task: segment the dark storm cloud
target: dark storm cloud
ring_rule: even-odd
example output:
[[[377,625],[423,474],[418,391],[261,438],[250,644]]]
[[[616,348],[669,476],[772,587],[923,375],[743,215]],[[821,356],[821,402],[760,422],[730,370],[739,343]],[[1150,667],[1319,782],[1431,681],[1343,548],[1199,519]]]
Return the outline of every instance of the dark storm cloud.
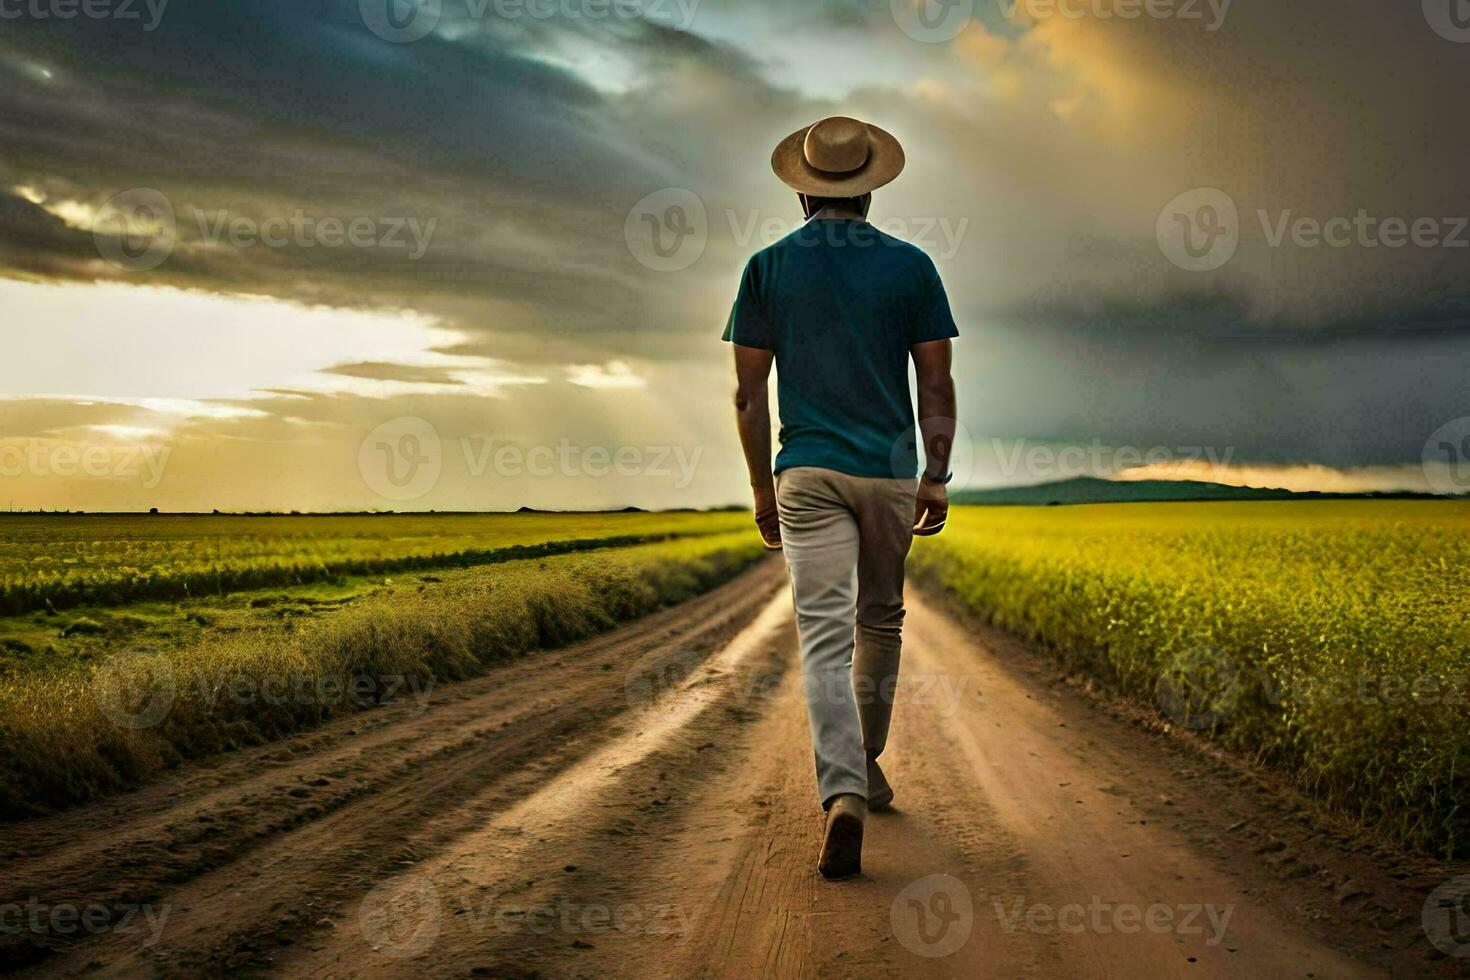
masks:
[[[507,39],[530,33],[546,48],[555,38],[600,29],[641,59],[643,71],[693,58],[718,73],[743,72],[742,56],[676,30],[635,20],[594,27],[477,21],[453,42],[433,34],[413,44],[389,44],[366,30],[354,2],[313,3],[265,0],[249,4],[205,2],[173,5],[153,34],[129,33],[113,22],[78,20],[24,25],[0,38],[8,54],[0,129],[6,182],[94,206],[132,186],[161,189],[177,214],[178,245],[163,266],[146,273],[126,273],[102,264],[90,237],[21,200],[6,199],[0,210],[0,237],[16,247],[11,269],[60,278],[97,278],[251,292],[343,306],[415,307],[475,331],[484,328],[486,300],[509,305],[492,311],[501,335],[521,329],[592,337],[629,328],[658,333],[660,318],[649,313],[621,232],[627,208],[646,193],[672,182],[675,170],[659,142],[628,131],[604,93]],[[227,237],[232,221],[260,230],[267,222],[372,219],[385,237],[395,222],[414,221],[427,233],[421,254],[388,248],[321,248],[294,237],[275,247],[239,246]]]
[[[62,220],[24,198],[0,190],[0,259],[8,269],[27,274],[44,276],[64,273],[73,263],[89,261],[98,257],[95,244],[91,235],[70,227]]]
[[[705,4],[687,29],[636,19],[468,16],[466,4],[447,0],[439,31],[411,44],[389,44],[365,28],[355,0],[173,0],[155,31],[87,19],[7,22],[0,36],[0,260],[8,276],[79,281],[99,279],[248,293],[337,306],[417,310],[464,334],[443,352],[549,365],[630,357],[705,367],[725,352],[713,343],[742,261],[763,242],[737,233],[748,221],[795,220],[794,201],[766,170],[772,140],[815,117],[846,111],[891,127],[911,150],[908,172],[876,201],[880,216],[968,220],[954,255],[939,262],[963,329],[959,357],[964,419],[977,436],[1234,446],[1237,460],[1347,466],[1415,461],[1433,428],[1470,410],[1461,384],[1469,356],[1465,268],[1469,248],[1304,247],[1270,240],[1275,221],[1350,216],[1451,219],[1470,213],[1463,170],[1470,143],[1455,96],[1470,78],[1470,47],[1435,35],[1417,3],[1237,0],[1219,31],[1149,19],[1015,24],[980,2],[980,30],[952,45],[923,44],[901,33],[883,2]],[[132,186],[161,189],[177,212],[179,245],[164,265],[128,273],[102,261],[91,233],[6,188],[91,207]],[[709,242],[701,260],[678,274],[653,273],[629,256],[623,224],[633,203],[663,187],[692,188],[708,208]],[[1153,237],[1159,210],[1178,193],[1204,186],[1222,188],[1239,208],[1239,252],[1221,269],[1200,273],[1172,266]],[[298,240],[244,247],[219,237],[220,217],[252,226],[296,217],[418,222],[423,249],[324,247]],[[281,395],[250,406],[318,424],[375,417],[371,401]],[[332,372],[359,379],[450,384],[446,370],[386,364],[367,352]],[[199,422],[199,430],[285,438],[292,426],[260,419]],[[861,82],[834,97],[828,65],[839,65]],[[720,398],[700,390],[656,389],[672,403]],[[553,407],[571,403],[548,389],[525,397]]]
[[[324,373],[367,379],[443,385],[462,385],[463,381],[452,376],[453,368],[418,366],[384,362],[358,362],[324,369]]]
[[[1470,331],[1459,329],[1400,333],[1327,331],[1321,334],[1214,336],[1150,329],[1138,332],[1101,330],[1095,322],[1055,326],[1033,322],[986,329],[982,343],[992,367],[983,384],[960,384],[965,420],[974,433],[1064,443],[1099,439],[1112,446],[1211,447],[1234,462],[1291,465],[1309,463],[1346,467],[1418,463],[1430,433],[1470,409],[1463,380],[1470,363]],[[1045,391],[1045,411],[1037,411],[1036,391]]]

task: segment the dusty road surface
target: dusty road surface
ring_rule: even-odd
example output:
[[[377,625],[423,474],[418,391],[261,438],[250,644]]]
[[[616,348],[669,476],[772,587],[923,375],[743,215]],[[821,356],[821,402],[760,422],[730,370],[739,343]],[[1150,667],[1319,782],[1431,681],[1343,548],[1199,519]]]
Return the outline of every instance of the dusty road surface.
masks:
[[[774,558],[713,593],[577,646],[535,655],[483,678],[338,721],[324,729],[187,768],[143,790],[50,818],[5,826],[0,851],[0,909],[30,909],[0,932],[0,963],[33,975],[641,977],[756,976],[1322,977],[1456,975],[1470,960],[1450,958],[1427,941],[1419,919],[1425,896],[1448,872],[1385,851],[1270,782],[1191,743],[1161,736],[1050,675],[1041,661],[998,634],[968,628],[921,596],[913,596],[888,767],[897,792],[894,811],[870,817],[861,879],[832,885],[814,874],[820,823],[784,568]],[[49,914],[66,905],[103,909],[89,928]]]

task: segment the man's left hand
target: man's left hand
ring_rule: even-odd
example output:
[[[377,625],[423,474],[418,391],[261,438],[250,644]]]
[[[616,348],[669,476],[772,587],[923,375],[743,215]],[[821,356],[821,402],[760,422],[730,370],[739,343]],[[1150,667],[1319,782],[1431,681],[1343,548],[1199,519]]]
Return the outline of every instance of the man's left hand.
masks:
[[[782,548],[779,514],[774,489],[762,488],[755,493],[755,521],[765,547],[770,550],[778,550]]]
[[[918,488],[913,532],[915,536],[931,536],[939,534],[947,521],[947,515],[949,504],[946,484],[930,481],[926,476],[922,477]]]

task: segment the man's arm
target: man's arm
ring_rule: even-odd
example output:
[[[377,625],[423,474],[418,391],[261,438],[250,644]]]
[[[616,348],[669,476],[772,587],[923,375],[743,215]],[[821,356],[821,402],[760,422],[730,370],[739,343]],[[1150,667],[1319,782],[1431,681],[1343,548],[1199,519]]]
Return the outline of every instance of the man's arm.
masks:
[[[919,433],[925,447],[926,465],[917,494],[914,532],[918,537],[939,534],[947,520],[948,498],[946,481],[950,473],[950,460],[956,428],[956,396],[951,372],[952,344],[948,339],[915,344],[910,349],[915,366],[918,394]]]
[[[768,381],[774,356],[773,351],[734,344],[737,383],[735,397],[737,424],[753,491],[756,524],[767,548],[776,549],[781,547],[781,542],[774,484],[771,467],[771,426],[768,389]]]

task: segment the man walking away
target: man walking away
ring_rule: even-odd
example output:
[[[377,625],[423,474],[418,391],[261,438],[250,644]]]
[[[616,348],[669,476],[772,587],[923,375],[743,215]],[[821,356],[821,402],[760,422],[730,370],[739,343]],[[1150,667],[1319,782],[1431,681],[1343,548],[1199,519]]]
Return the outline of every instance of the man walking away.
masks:
[[[950,448],[956,423],[950,340],[958,335],[937,270],[923,251],[873,228],[866,220],[873,190],[893,180],[904,167],[904,152],[891,134],[855,119],[832,116],[788,136],[771,156],[776,175],[797,192],[807,221],[801,228],[750,258],[723,339],[735,344],[737,422],[754,494],[756,523],[768,548],[784,548],[794,597],[819,796],[827,817],[818,871],[830,880],[859,874],[865,813],[889,807],[894,795],[878,762],[886,741],[899,665],[905,559],[913,536],[937,534],[947,519]],[[774,360],[777,369],[781,448],[772,472],[767,380]],[[913,359],[927,467],[920,481],[907,364]]]

